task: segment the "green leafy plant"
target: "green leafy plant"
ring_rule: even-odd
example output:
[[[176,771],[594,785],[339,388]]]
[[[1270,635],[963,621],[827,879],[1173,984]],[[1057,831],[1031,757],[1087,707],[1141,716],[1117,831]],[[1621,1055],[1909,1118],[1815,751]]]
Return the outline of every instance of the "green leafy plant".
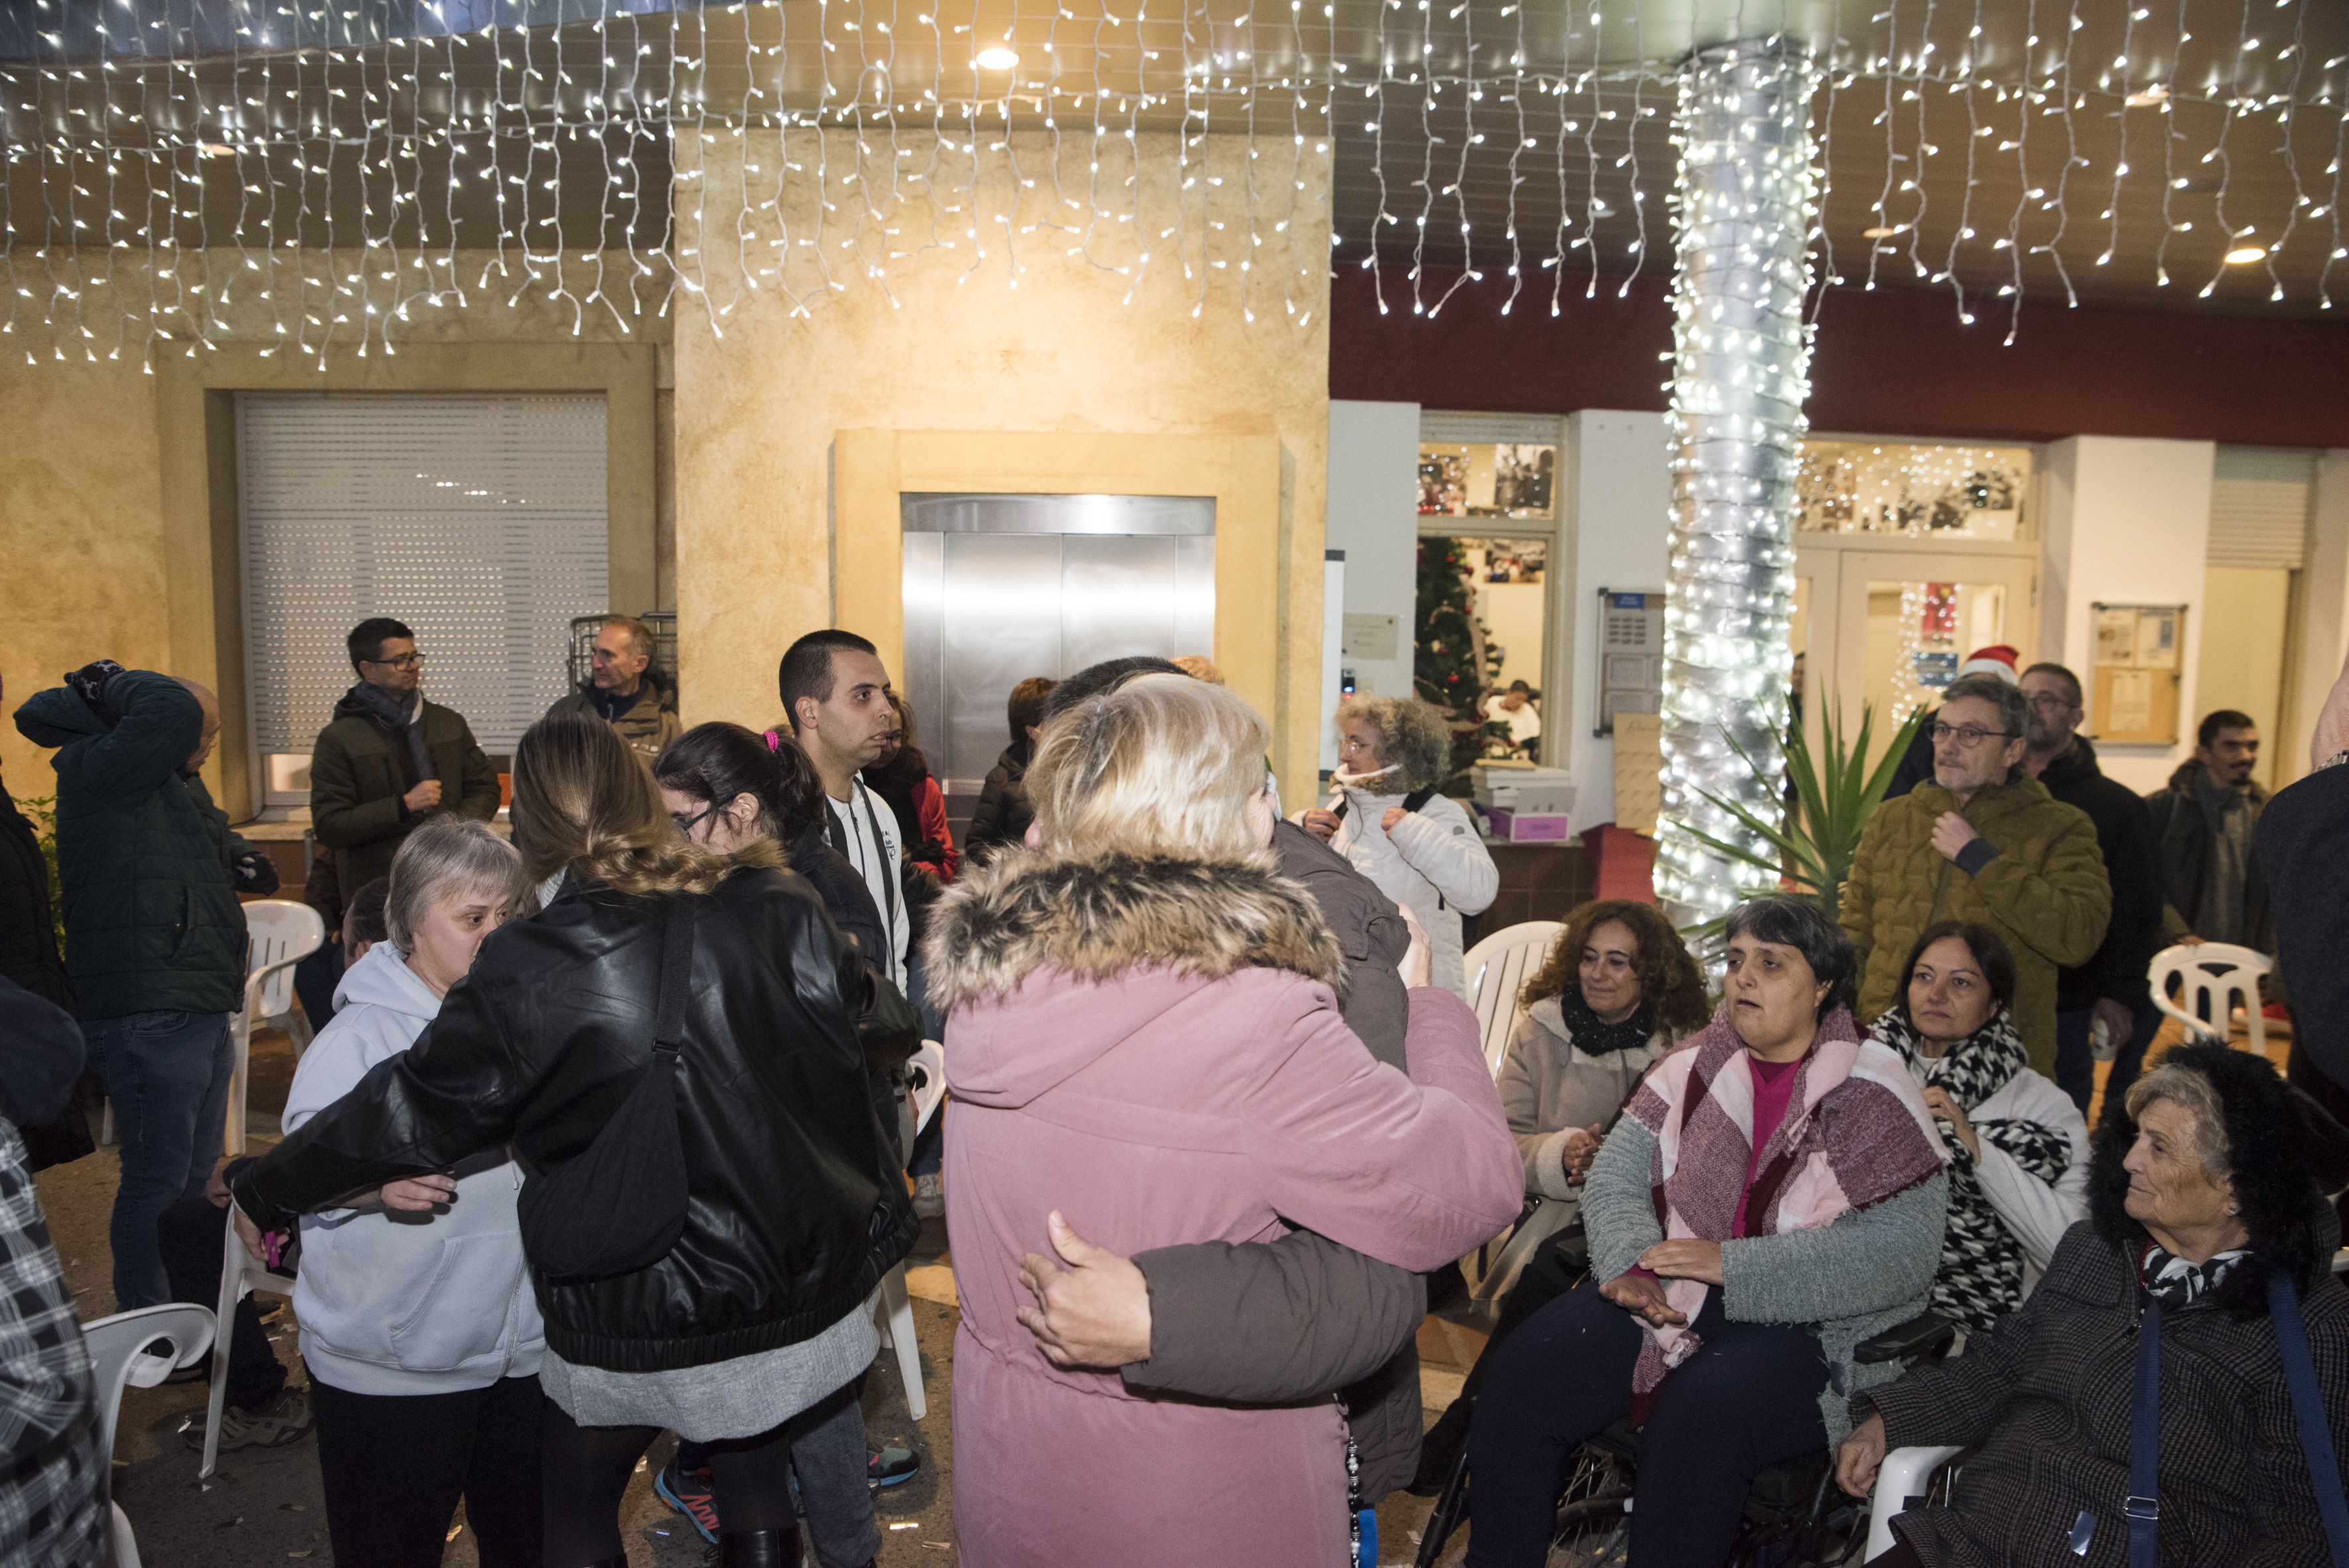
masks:
[[[1921,708],[1899,727],[1880,758],[1869,767],[1874,712],[1865,707],[1857,734],[1847,738],[1831,704],[1822,717],[1822,748],[1816,756],[1801,724],[1791,721],[1782,739],[1795,799],[1784,826],[1772,823],[1741,804],[1702,790],[1702,797],[1771,846],[1770,855],[1711,836],[1683,822],[1683,830],[1716,852],[1781,880],[1820,903],[1831,918],[1839,916],[1840,899],[1864,826],[1878,804],[1926,714]],[[1729,743],[1759,778],[1767,776],[1753,756],[1732,737]]]
[[[50,905],[58,949],[62,953],[65,944],[62,886],[57,859],[55,818],[56,800],[52,796],[22,799],[16,803],[19,810],[34,826],[36,844],[47,866],[50,892]]]

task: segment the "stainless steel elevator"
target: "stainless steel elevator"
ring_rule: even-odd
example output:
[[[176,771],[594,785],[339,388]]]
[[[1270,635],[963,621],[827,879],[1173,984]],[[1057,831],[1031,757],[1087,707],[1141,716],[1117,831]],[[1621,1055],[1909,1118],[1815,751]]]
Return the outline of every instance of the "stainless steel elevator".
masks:
[[[1031,676],[1061,677],[1104,659],[1140,655],[1211,654],[1214,641],[1215,501],[1209,497],[908,493],[902,498],[905,686],[932,769],[950,797],[974,797],[1009,739],[1005,706],[1013,686]]]

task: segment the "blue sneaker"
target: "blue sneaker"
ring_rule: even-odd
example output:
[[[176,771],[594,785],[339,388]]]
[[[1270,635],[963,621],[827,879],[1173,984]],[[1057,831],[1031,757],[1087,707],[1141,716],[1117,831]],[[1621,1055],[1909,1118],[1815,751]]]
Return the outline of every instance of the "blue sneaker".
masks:
[[[903,1444],[892,1443],[868,1454],[868,1489],[882,1490],[905,1483],[920,1472],[920,1460],[914,1450]]]
[[[689,1471],[680,1469],[676,1453],[653,1478],[654,1494],[674,1511],[685,1516],[706,1543],[715,1546],[718,1541],[719,1515],[715,1503],[710,1471],[705,1466]]]

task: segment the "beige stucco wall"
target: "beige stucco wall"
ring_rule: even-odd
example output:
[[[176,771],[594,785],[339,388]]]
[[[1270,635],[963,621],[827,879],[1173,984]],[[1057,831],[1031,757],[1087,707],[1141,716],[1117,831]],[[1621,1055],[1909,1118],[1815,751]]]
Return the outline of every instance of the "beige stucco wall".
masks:
[[[651,312],[621,326],[599,306],[575,311],[595,272],[574,258],[565,271],[572,298],[548,297],[554,275],[524,290],[516,251],[504,286],[478,286],[492,256],[466,251],[456,259],[467,297],[436,308],[414,299],[389,357],[378,338],[362,359],[354,328],[340,325],[326,375],[287,351],[263,357],[259,350],[281,343],[257,284],[215,257],[214,288],[230,276],[230,302],[206,327],[215,347],[187,356],[187,318],[163,317],[179,340],[158,344],[153,375],[144,368],[145,325],[128,325],[118,360],[107,299],[192,299],[165,274],[151,292],[142,263],[119,263],[109,284],[84,289],[98,363],[88,363],[78,334],[54,335],[26,309],[0,341],[0,555],[10,613],[0,618],[0,780],[17,797],[49,795],[54,780],[45,752],[25,741],[6,719],[16,702],[93,657],[110,656],[131,667],[158,667],[212,683],[229,698],[232,738],[242,670],[221,668],[222,617],[210,577],[222,543],[202,395],[210,388],[460,390],[511,387],[550,371],[574,383],[641,380],[641,395],[616,410],[641,438],[615,441],[614,505],[641,521],[639,554],[646,593],[654,583],[653,359],[668,323]],[[305,253],[309,290],[292,287],[290,266],[281,272],[276,299],[327,299],[326,273],[347,278],[358,265],[356,254]],[[211,764],[206,776],[232,810],[243,803],[243,758],[230,755]],[[205,256],[191,252],[181,264],[191,284],[202,277]],[[625,277],[626,256],[612,257],[605,274]],[[88,284],[62,259],[60,276]],[[658,277],[643,295],[657,305]]]
[[[780,160],[774,133],[679,139],[679,269],[708,290],[699,300],[680,295],[675,325],[678,600],[688,723],[714,717],[773,722],[775,661],[792,639],[842,614],[843,580],[895,569],[894,560],[841,559],[831,519],[836,438],[842,431],[1095,433],[1277,438],[1280,446],[1279,571],[1276,670],[1247,672],[1272,697],[1277,758],[1290,799],[1310,794],[1317,738],[1327,397],[1328,164],[1315,150],[1263,143],[1252,171],[1244,140],[1195,137],[1181,170],[1174,136],[1139,137],[1134,156],[1104,152],[1098,184],[1109,215],[1091,223],[1090,255],[1071,255],[1090,223],[1083,203],[1054,201],[1088,190],[1089,139],[1068,137],[1056,168],[1047,136],[1015,135],[1009,150],[1029,184],[1015,187],[1009,159],[980,133],[981,168],[974,191],[969,157],[909,135],[896,139],[897,170],[936,169],[935,199],[901,173],[890,196],[890,148],[875,140],[861,165],[854,133],[836,132],[817,150],[813,132],[793,133],[790,160]],[[830,289],[812,261],[817,169],[832,198],[823,243]],[[792,259],[754,290],[741,287],[745,258],[754,277],[780,252]],[[895,627],[854,625],[895,653]],[[854,603],[887,583],[858,583]],[[1007,240],[1022,266],[1012,286]]]

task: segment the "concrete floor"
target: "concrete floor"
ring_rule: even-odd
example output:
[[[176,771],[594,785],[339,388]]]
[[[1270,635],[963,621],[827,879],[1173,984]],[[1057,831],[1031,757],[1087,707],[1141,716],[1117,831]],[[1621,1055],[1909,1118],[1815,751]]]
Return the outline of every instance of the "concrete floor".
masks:
[[[208,1388],[200,1383],[125,1390],[115,1449],[114,1494],[133,1523],[145,1563],[162,1568],[248,1568],[276,1563],[331,1563],[313,1438],[278,1449],[226,1452],[212,1480],[199,1482],[200,1458],[181,1435],[191,1427],[200,1438]],[[954,1563],[949,1403],[956,1312],[943,1222],[927,1222],[907,1269],[929,1404],[925,1420],[912,1422],[894,1356],[885,1350],[866,1379],[864,1408],[868,1435],[906,1442],[922,1456],[923,1470],[913,1481],[875,1495],[883,1534],[881,1568],[941,1568]],[[109,1149],[36,1177],[38,1191],[82,1317],[88,1321],[114,1311],[106,1228],[119,1169]],[[641,1466],[622,1503],[622,1530],[632,1568],[698,1568],[705,1552],[691,1527],[652,1495],[650,1477],[669,1451],[665,1437]],[[1419,1335],[1430,1420],[1451,1399],[1485,1338],[1475,1324],[1430,1316]],[[294,1061],[285,1037],[264,1033],[252,1054],[248,1136],[256,1150],[273,1143]],[[1410,1564],[1431,1502],[1399,1493],[1380,1509],[1381,1563]],[[282,1358],[302,1378],[289,1302],[269,1326]],[[476,1568],[475,1546],[460,1516],[444,1560],[449,1568]]]

